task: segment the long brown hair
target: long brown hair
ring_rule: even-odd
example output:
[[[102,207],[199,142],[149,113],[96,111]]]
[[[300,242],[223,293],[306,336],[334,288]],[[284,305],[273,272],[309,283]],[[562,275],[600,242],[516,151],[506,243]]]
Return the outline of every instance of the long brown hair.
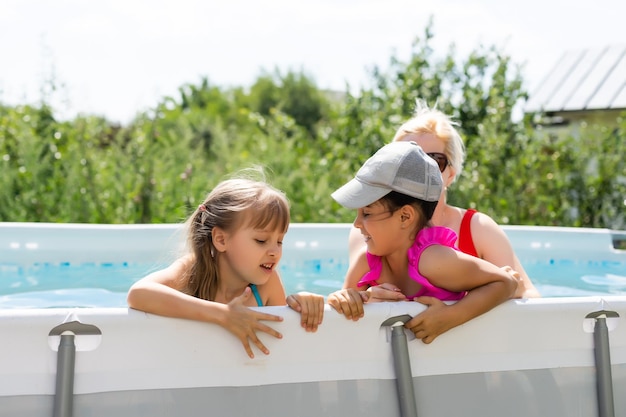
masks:
[[[265,182],[251,179],[240,178],[226,180],[217,185],[207,196],[204,201],[189,218],[186,223],[188,230],[188,244],[193,256],[194,263],[188,272],[187,280],[189,293],[194,296],[211,301],[215,299],[219,279],[216,258],[217,252],[212,239],[212,231],[215,226],[231,232],[245,226],[262,229],[268,227],[286,233],[290,222],[290,212],[288,200],[283,193]]]

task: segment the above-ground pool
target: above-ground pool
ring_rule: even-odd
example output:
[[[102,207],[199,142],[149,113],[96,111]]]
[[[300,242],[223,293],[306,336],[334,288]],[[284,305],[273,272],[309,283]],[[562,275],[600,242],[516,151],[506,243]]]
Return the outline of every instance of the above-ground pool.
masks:
[[[626,342],[625,252],[621,250],[626,234],[609,230],[535,227],[505,227],[517,254],[545,298],[508,301],[483,315],[449,331],[427,346],[401,327],[402,322],[426,308],[415,302],[379,303],[365,306],[365,317],[354,323],[326,306],[324,320],[317,333],[306,333],[300,326],[298,314],[285,307],[263,307],[258,309],[283,316],[285,321],[271,325],[283,334],[282,340],[259,335],[272,354],[248,358],[238,340],[218,325],[161,317],[125,308],[124,303],[126,289],[144,274],[173,260],[183,246],[180,225],[67,225],[0,222],[0,415],[13,416],[185,416],[208,415],[241,416],[397,416],[444,417],[453,416],[599,416],[626,415]],[[327,294],[340,286],[347,266],[346,246],[350,224],[292,224],[284,243],[284,253],[280,268],[288,292],[307,290]]]

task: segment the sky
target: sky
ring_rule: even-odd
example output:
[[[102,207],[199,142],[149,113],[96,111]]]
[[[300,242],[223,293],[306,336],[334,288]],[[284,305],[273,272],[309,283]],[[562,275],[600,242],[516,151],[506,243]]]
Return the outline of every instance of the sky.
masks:
[[[385,69],[392,56],[408,59],[413,39],[422,37],[431,17],[434,36],[431,42],[436,54],[445,55],[453,43],[459,57],[464,57],[481,45],[497,47],[522,67],[522,74],[531,93],[566,50],[601,47],[626,43],[626,0],[571,0],[567,2],[550,0],[427,0],[327,0],[305,1],[283,0],[88,0],[0,0],[0,102],[12,105],[40,102],[46,96],[59,117],[70,118],[79,113],[101,115],[114,122],[127,123],[139,112],[154,107],[163,96],[177,96],[178,88],[186,84],[198,84],[203,77],[219,87],[250,86],[263,71],[301,71],[313,78],[319,88],[345,91],[346,83],[355,88],[369,80],[367,71],[375,66]]]

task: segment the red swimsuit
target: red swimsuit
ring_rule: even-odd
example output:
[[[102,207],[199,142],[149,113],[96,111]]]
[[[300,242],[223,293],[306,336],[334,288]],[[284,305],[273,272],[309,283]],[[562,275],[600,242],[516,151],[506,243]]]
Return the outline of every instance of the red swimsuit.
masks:
[[[467,254],[469,254],[475,257],[479,257],[473,241],[470,225],[472,216],[478,212],[473,209],[467,209],[463,217],[459,231],[458,246],[461,251]]]

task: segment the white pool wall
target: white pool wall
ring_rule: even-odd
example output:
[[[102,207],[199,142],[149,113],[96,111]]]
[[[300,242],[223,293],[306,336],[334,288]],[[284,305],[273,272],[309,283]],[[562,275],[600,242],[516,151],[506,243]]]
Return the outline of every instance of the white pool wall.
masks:
[[[50,416],[55,388],[58,337],[48,335],[53,327],[70,320],[93,325],[102,331],[102,336],[76,336],[77,346],[74,387],[76,415],[105,416],[194,416],[202,410],[223,410],[215,415],[398,416],[394,369],[388,330],[380,325],[388,318],[404,314],[415,315],[423,309],[419,304],[406,302],[367,305],[365,317],[355,323],[326,308],[324,322],[317,333],[306,333],[299,325],[299,315],[285,307],[267,307],[262,310],[283,316],[286,321],[272,325],[285,336],[280,340],[260,335],[271,352],[267,357],[255,349],[256,358],[249,359],[238,341],[220,327],[192,321],[166,318],[127,309],[61,309],[0,311],[0,401],[0,416]],[[589,313],[609,308],[622,316],[610,322],[610,349],[617,411],[626,413],[626,399],[620,394],[626,390],[626,297],[512,300],[482,316],[444,334],[428,346],[417,340],[408,341],[411,367],[420,416],[433,417],[456,415],[497,416],[508,407],[507,416],[549,415],[554,416],[596,416],[593,326],[585,317]],[[470,408],[477,413],[464,414]],[[544,410],[537,415],[531,410]]]

